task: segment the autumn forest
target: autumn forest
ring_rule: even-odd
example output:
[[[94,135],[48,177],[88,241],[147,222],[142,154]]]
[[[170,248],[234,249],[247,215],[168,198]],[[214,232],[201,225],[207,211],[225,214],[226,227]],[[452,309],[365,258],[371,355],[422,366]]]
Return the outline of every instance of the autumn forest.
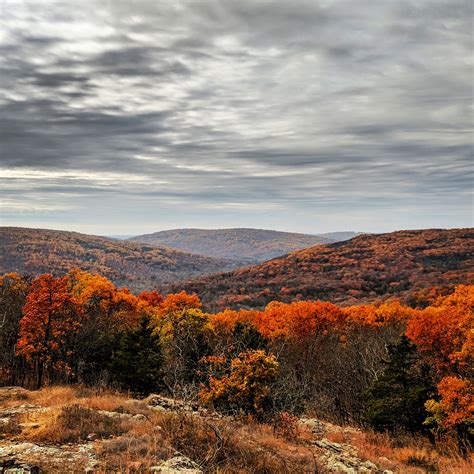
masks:
[[[80,384],[109,387],[143,396],[153,392],[164,392],[178,399],[196,399],[203,405],[228,415],[247,415],[264,422],[279,413],[298,415],[306,413],[340,424],[355,424],[383,432],[416,432],[430,439],[454,439],[462,453],[467,452],[472,442],[473,378],[474,356],[473,322],[474,286],[459,285],[425,294],[422,302],[406,305],[396,301],[357,305],[341,306],[325,301],[270,302],[264,309],[225,310],[214,313],[204,312],[198,296],[184,291],[162,295],[152,290],[134,294],[126,288],[118,288],[104,276],[73,269],[59,278],[46,273],[33,278],[10,273],[0,278],[1,334],[0,376],[3,384],[37,388],[53,384]]]

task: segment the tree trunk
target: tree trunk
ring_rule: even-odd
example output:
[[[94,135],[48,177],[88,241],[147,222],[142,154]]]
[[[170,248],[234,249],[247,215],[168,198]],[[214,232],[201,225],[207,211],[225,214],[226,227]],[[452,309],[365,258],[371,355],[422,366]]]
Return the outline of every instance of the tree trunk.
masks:
[[[38,360],[37,363],[37,381],[36,388],[39,389],[42,387],[43,383],[44,369],[44,365],[42,361]]]

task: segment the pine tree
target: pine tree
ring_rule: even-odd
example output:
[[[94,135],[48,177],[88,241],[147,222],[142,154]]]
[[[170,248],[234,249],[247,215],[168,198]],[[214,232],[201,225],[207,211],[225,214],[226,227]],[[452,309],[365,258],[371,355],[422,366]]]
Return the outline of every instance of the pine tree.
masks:
[[[130,389],[131,391],[145,395],[162,387],[162,374],[161,370],[163,361],[159,336],[153,333],[153,329],[150,326],[150,321],[147,317],[143,317],[137,329],[126,331],[121,337],[119,343],[118,348],[113,355],[110,367],[113,378],[124,388]]]
[[[246,350],[256,350],[265,349],[267,342],[260,332],[255,328],[255,326],[248,322],[237,322],[234,329],[232,333],[232,337],[235,347],[235,355]]]
[[[386,362],[386,369],[380,378],[375,381],[365,394],[366,404],[365,419],[375,430],[380,431],[403,429],[412,432],[423,431],[423,423],[427,415],[424,405],[434,391],[429,373],[429,368],[425,365],[421,364],[417,356],[416,347],[406,336],[402,336],[398,344],[389,347],[389,356]]]

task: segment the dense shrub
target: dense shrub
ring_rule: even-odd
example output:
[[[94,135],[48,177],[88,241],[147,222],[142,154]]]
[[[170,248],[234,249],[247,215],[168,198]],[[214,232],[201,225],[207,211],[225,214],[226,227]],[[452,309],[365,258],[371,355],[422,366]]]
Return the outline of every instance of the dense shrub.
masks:
[[[242,413],[255,415],[262,418],[270,405],[270,384],[275,380],[279,366],[275,356],[267,354],[262,350],[248,350],[231,360],[230,364],[225,371],[225,375],[218,377],[211,376],[207,386],[201,390],[200,395],[202,401],[222,411],[232,413]]]

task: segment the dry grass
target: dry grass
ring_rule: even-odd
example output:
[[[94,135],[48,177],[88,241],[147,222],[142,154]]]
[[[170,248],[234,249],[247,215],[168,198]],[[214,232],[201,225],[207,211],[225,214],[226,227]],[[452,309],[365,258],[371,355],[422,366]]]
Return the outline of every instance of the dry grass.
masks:
[[[151,412],[147,419],[137,423],[131,423],[128,430],[124,435],[101,443],[99,453],[107,468],[118,471],[132,468],[145,470],[158,463],[160,459],[168,459],[175,450],[193,460],[201,466],[205,472],[234,473],[250,472],[255,473],[284,473],[305,472],[320,473],[325,472],[318,464],[312,451],[304,445],[296,441],[292,442],[274,436],[272,426],[255,424],[245,425],[227,420],[203,418],[194,415],[159,412]]]
[[[163,414],[160,421],[164,436],[176,449],[197,462],[206,472],[239,473],[243,472],[262,473],[324,472],[318,464],[311,450],[296,440],[292,442],[274,435],[272,426],[253,423],[242,424],[224,419],[203,419],[194,416],[179,414]]]
[[[19,401],[24,401],[28,400],[29,391],[25,389],[18,387],[11,387],[7,388],[3,387],[0,393],[0,406],[9,406],[12,402],[16,404]]]
[[[455,474],[466,474],[474,472],[474,455],[466,458],[461,456],[455,446],[444,443],[438,446],[433,446],[426,438],[405,435],[393,436],[386,434],[365,432],[351,435],[348,441],[357,448],[360,457],[374,462],[383,468],[410,474],[440,473]]]
[[[161,460],[167,459],[172,456],[174,450],[170,445],[163,435],[161,428],[157,424],[152,413],[148,419],[137,422],[133,421],[126,423],[127,431],[122,435],[109,440],[100,442],[97,446],[97,452],[104,468],[113,472],[125,472],[134,471],[146,472],[151,466],[159,464]]]
[[[288,440],[293,440],[297,439],[299,434],[299,430],[298,417],[287,412],[282,412],[276,416],[273,422],[273,433]]]
[[[41,412],[37,412],[28,416],[30,423],[21,431],[21,438],[37,442],[58,444],[73,443],[78,443],[89,438],[106,438],[124,433],[125,429],[122,425],[121,420],[104,415],[96,411],[76,404],[59,408],[55,408]]]
[[[75,404],[86,404],[95,409],[106,410],[111,410],[118,405],[123,404],[125,400],[130,399],[126,395],[105,389],[101,389],[79,386],[50,386],[37,391],[29,392],[28,396],[29,402],[45,407],[54,407]]]
[[[318,463],[317,452],[310,444],[314,437],[307,428],[296,424],[292,417],[284,417],[273,424],[261,424],[249,419],[237,420],[198,416],[190,414],[152,410],[145,403],[116,392],[75,387],[50,387],[28,394],[26,401],[23,393],[17,396],[16,405],[27,403],[43,407],[44,409],[23,414],[2,427],[6,438],[57,444],[78,443],[93,437],[95,450],[103,468],[112,472],[145,472],[177,451],[198,463],[205,472],[234,473],[266,473],[325,472]],[[330,441],[350,444],[357,448],[360,458],[372,461],[381,468],[409,474],[430,473],[466,474],[474,471],[474,459],[464,459],[456,453],[455,447],[434,448],[426,439],[405,436],[391,437],[387,435],[351,430],[330,430],[326,435]],[[97,410],[144,416],[139,419],[128,417],[111,418]],[[7,400],[10,406],[15,400]]]
[[[28,396],[29,402],[44,407],[52,407],[72,404],[75,403],[78,397],[75,388],[70,386],[54,386],[52,387],[47,387],[37,391],[30,392]]]
[[[349,440],[349,435],[346,433],[342,431],[333,431],[335,432],[331,432],[327,433],[326,437],[329,441],[337,443],[347,443]]]
[[[12,397],[2,403],[4,407],[18,406],[19,401],[44,407],[60,407],[75,404],[81,405],[96,410],[115,411],[133,414],[142,413],[144,408],[146,408],[146,404],[132,398],[126,394],[107,389],[98,389],[80,386],[53,386],[42,388],[41,390],[29,392]]]
[[[43,443],[59,444],[84,442],[93,435],[96,452],[104,469],[119,472],[142,472],[170,457],[177,451],[198,463],[206,472],[235,473],[249,472],[264,473],[324,472],[318,464],[312,449],[307,446],[306,439],[300,438],[290,419],[280,434],[272,425],[260,424],[250,420],[213,419],[208,417],[151,410],[144,403],[115,392],[74,387],[48,387],[28,394],[28,402],[45,409],[22,415],[23,428],[17,439]],[[133,415],[139,414],[146,415],[138,420],[133,418],[117,419],[101,414],[97,410],[111,411]]]

